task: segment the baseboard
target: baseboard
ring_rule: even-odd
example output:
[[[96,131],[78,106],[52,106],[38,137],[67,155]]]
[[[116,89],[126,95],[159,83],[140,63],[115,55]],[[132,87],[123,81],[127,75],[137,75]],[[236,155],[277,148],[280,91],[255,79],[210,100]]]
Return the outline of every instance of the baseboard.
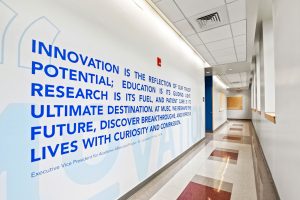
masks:
[[[228,120],[226,120],[226,121],[219,126],[219,127],[214,130],[212,130],[214,131],[210,133],[213,133],[217,131],[222,128],[226,123],[227,125]]]
[[[198,145],[205,141],[206,137],[203,138],[194,144],[186,150],[171,161],[157,171],[149,177],[142,182],[140,183],[128,192],[118,199],[119,200],[125,200],[132,196],[134,194],[142,188],[156,177],[159,175],[168,168],[172,165],[177,161],[183,157],[196,147]]]

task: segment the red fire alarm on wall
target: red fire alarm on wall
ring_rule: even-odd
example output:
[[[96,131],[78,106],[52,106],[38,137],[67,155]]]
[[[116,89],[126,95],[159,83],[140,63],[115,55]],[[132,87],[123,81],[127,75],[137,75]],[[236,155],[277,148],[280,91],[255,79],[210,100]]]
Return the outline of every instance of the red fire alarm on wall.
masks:
[[[160,67],[161,67],[161,58],[159,57],[157,57],[157,66]]]

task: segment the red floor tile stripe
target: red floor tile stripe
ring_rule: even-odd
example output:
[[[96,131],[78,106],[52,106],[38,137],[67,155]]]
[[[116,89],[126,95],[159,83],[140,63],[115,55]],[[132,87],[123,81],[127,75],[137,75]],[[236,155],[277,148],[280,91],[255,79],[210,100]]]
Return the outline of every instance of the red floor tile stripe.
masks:
[[[223,158],[228,158],[233,160],[237,160],[238,158],[238,153],[229,152],[225,151],[218,150],[214,150],[211,154],[210,156],[213,156]]]
[[[219,192],[217,189],[203,185],[192,182],[190,182],[186,187],[179,197],[178,196],[177,200],[230,200],[231,196],[231,193],[226,191],[220,190]]]

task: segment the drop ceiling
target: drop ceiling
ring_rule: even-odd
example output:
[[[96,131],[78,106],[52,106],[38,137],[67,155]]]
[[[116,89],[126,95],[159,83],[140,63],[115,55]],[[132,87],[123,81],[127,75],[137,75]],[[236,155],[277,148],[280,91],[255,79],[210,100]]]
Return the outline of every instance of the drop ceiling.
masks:
[[[250,80],[249,73],[245,72],[241,72],[243,73],[239,73],[229,74],[219,75],[219,76],[226,85],[230,88],[248,88],[249,84],[249,78]]]
[[[210,65],[218,65],[230,63],[243,62],[247,60],[247,33],[246,0],[151,0],[176,27],[186,38]],[[203,17],[208,20],[199,22]],[[204,24],[207,26],[202,26]]]

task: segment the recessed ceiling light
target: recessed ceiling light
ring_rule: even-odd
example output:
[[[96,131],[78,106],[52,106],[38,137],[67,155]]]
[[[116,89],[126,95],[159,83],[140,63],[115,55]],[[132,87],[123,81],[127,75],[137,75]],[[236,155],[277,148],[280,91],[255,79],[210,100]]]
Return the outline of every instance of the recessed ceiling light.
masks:
[[[230,68],[227,70],[232,71],[232,69]]]
[[[206,72],[208,74],[211,72]]]

